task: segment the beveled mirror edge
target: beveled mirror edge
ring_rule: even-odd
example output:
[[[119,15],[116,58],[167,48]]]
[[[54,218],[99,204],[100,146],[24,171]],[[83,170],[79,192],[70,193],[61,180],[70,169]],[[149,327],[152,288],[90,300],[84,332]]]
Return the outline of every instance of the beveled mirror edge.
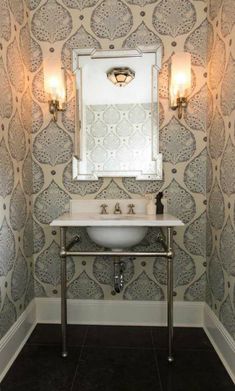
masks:
[[[121,172],[119,171],[107,172],[103,171],[101,176],[95,173],[91,174],[80,174],[78,169],[79,161],[81,162],[80,158],[82,145],[81,138],[82,109],[82,105],[77,104],[77,102],[82,102],[81,93],[82,88],[78,92],[77,85],[77,77],[76,73],[79,69],[79,56],[89,56],[94,59],[133,57],[140,57],[145,53],[155,53],[155,63],[153,66],[158,72],[161,68],[162,60],[162,47],[154,45],[148,46],[143,46],[142,45],[132,49],[127,48],[119,50],[105,50],[93,48],[85,48],[81,49],[77,48],[73,49],[72,56],[73,62],[72,60],[73,67],[72,69],[75,82],[76,101],[75,106],[75,125],[74,148],[74,154],[72,162],[72,176],[73,180],[92,181],[97,181],[101,177],[134,177],[138,180],[161,180],[163,175],[162,172],[162,155],[159,151],[159,128],[156,142],[152,146],[152,158],[156,164],[156,174],[143,174],[139,171],[125,171]],[[158,87],[158,78],[156,78],[157,98],[157,104],[159,108]],[[152,139],[156,138],[156,134],[153,134],[153,130],[154,126],[152,124]],[[157,121],[159,125],[159,109],[157,111],[158,118]],[[154,84],[152,80],[152,85],[154,90]],[[81,68],[79,72],[83,72]],[[80,82],[82,84],[82,76]],[[153,71],[152,73],[152,79],[153,77]],[[152,106],[153,104],[153,98],[152,100]]]
[[[116,172],[117,171],[109,172],[111,171],[107,172],[104,171],[102,177],[112,177],[110,178],[117,177],[123,178],[128,177],[135,177],[137,181],[138,180],[162,180],[163,176],[162,171],[162,161],[163,163],[162,155],[163,154],[159,153],[155,161],[156,163],[156,173],[154,174],[143,174],[139,171],[135,171],[135,175],[134,173],[133,175],[134,171],[130,171]],[[73,180],[77,179],[79,177],[78,181],[79,180],[88,181],[94,181],[98,180],[100,176],[94,173],[92,174],[79,174],[78,169],[78,161],[77,157],[73,156],[72,164],[73,176]]]

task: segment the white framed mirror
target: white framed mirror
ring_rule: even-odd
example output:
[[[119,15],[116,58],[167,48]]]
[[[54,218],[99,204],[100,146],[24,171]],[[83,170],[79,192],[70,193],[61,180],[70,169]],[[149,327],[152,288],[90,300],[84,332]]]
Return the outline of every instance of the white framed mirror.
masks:
[[[161,65],[162,52],[160,47],[139,47],[135,49],[112,50],[78,49],[73,49],[73,70],[75,77],[77,97],[76,104],[75,153],[73,160],[73,178],[79,180],[96,180],[100,177],[134,177],[139,180],[162,180],[162,156],[159,152],[159,129],[158,88],[158,75]]]

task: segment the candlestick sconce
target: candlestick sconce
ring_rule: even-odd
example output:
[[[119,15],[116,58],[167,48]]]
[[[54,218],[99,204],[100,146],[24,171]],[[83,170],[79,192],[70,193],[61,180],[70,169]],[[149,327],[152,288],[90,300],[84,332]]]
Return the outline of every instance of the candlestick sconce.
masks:
[[[44,90],[48,97],[49,111],[52,115],[55,122],[57,121],[58,116],[58,112],[65,111],[66,107],[66,96],[65,77],[65,73],[64,68],[62,68],[60,64],[52,55],[44,60]]]
[[[178,118],[181,119],[183,112],[187,107],[189,93],[191,85],[191,57],[190,53],[181,52],[183,53],[177,53],[172,56],[171,65],[170,88],[170,98],[171,102],[170,105],[173,110],[178,110]]]

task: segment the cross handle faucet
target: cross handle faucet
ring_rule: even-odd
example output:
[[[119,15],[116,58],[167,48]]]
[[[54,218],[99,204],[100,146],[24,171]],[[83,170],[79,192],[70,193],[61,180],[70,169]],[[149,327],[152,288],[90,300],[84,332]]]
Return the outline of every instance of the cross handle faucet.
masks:
[[[105,209],[109,206],[107,204],[103,204],[99,207],[101,207],[101,212],[99,213],[104,214],[108,214],[107,209]]]
[[[129,210],[128,208],[128,214],[135,214],[134,207],[136,206],[132,203],[128,205]]]

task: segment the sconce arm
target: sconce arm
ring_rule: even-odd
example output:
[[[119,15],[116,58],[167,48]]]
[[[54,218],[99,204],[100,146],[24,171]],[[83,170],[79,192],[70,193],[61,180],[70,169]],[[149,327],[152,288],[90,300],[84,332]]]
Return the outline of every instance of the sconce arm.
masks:
[[[178,118],[180,119],[182,118],[183,108],[184,110],[187,106],[188,102],[187,103],[187,98],[185,97],[178,97],[176,102],[177,102],[176,106],[172,106],[173,111],[174,110],[178,109]]]
[[[59,101],[60,100],[49,100],[49,111],[52,115],[53,117],[53,121],[56,122],[57,120],[57,115],[58,111],[65,111],[65,105],[61,105]]]

